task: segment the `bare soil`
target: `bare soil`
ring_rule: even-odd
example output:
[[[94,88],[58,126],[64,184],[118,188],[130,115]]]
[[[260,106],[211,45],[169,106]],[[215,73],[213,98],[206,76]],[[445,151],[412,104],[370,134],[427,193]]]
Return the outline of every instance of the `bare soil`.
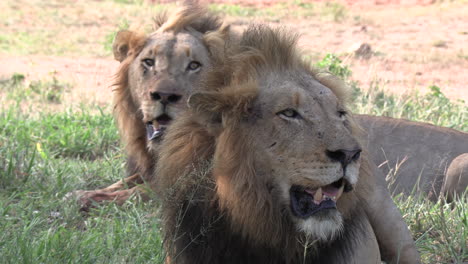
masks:
[[[6,78],[16,73],[20,73],[25,75],[27,81],[38,80],[50,81],[54,77],[58,80],[71,85],[72,87],[65,99],[66,104],[86,102],[94,101],[102,106],[111,103],[113,76],[118,67],[118,62],[111,59],[95,58],[76,58],[38,55],[18,56],[0,55],[0,76]]]
[[[346,7],[345,19],[341,21],[326,21],[314,19],[290,19],[270,23],[284,25],[302,34],[300,44],[304,50],[310,54],[313,60],[318,60],[327,53],[336,53],[349,65],[353,73],[352,77],[364,89],[376,84],[381,88],[398,93],[403,93],[416,90],[426,93],[428,85],[438,85],[448,97],[455,100],[461,99],[468,103],[468,26],[468,4],[463,1],[454,3],[433,3],[433,0],[364,0],[352,1],[343,2]],[[50,79],[51,74],[61,81],[67,82],[73,85],[71,96],[66,96],[71,103],[78,100],[95,101],[104,105],[110,103],[112,76],[119,64],[111,58],[71,57],[38,55],[16,56],[0,52],[0,78],[8,78],[14,73],[24,73],[28,80]],[[366,58],[358,58],[353,54],[361,44],[368,44],[371,49]],[[254,1],[228,1],[228,2],[259,6],[273,4],[274,0]],[[250,21],[252,18],[232,18],[233,20]]]

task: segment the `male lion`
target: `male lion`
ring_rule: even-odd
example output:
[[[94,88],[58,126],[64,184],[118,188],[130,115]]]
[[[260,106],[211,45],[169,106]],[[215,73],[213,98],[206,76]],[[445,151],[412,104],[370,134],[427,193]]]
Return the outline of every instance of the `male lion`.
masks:
[[[116,78],[114,93],[114,111],[120,134],[125,145],[125,149],[129,159],[129,171],[135,174],[104,189],[92,191],[78,191],[74,193],[79,197],[84,211],[90,206],[92,201],[114,200],[117,204],[121,204],[139,189],[135,185],[147,181],[153,172],[154,162],[162,136],[168,126],[186,107],[186,100],[199,78],[200,73],[210,65],[210,51],[207,44],[211,41],[216,41],[216,34],[224,34],[228,28],[222,26],[219,17],[209,13],[203,8],[195,4],[187,3],[171,16],[163,14],[156,18],[156,30],[151,34],[147,36],[141,33],[125,30],[118,33],[113,44],[113,50],[115,59],[121,62]],[[131,189],[124,189],[127,185]]]
[[[428,194],[430,198],[434,200],[440,196],[446,198],[449,202],[453,200],[455,194],[459,196],[465,192],[468,185],[468,133],[457,131],[449,128],[439,127],[429,124],[385,117],[379,117],[364,115],[357,115],[356,120],[366,132],[366,143],[373,161],[381,167],[385,174],[389,174],[390,188],[393,193],[405,193],[420,192]]]
[[[280,30],[273,30],[263,26],[252,26],[244,32],[238,44],[229,43],[230,50],[225,57],[215,59],[213,67],[202,77],[203,85],[189,98],[189,110],[172,124],[163,141],[152,186],[162,200],[162,217],[164,241],[170,263],[380,263],[380,258],[393,263],[419,263],[419,256],[404,224],[383,184],[376,185],[380,178],[372,174],[378,170],[369,162],[367,151],[362,149],[353,119],[345,104],[345,91],[333,77],[316,72],[303,62],[295,48],[296,39]],[[374,228],[376,222],[385,227]]]
[[[128,170],[131,176],[106,188],[92,191],[79,191],[73,192],[79,196],[82,209],[87,210],[92,201],[98,202],[106,200],[114,200],[120,205],[137,190],[134,186],[148,180],[152,176],[154,157],[157,153],[156,149],[160,142],[166,128],[185,108],[185,100],[195,85],[201,72],[210,64],[207,43],[211,31],[221,31],[221,23],[219,18],[208,13],[204,9],[192,4],[188,4],[169,17],[161,14],[156,21],[156,31],[149,36],[136,32],[122,31],[117,34],[113,47],[114,56],[121,64],[117,77],[115,93],[115,115],[118,123],[122,141],[126,142],[126,148],[129,163]],[[363,116],[358,116],[358,123],[369,129],[370,141],[369,148],[373,160],[379,164],[388,159],[390,164],[395,164],[399,157],[407,155],[400,146],[412,145],[416,149],[427,144],[426,142],[416,144],[403,138],[396,138],[398,144],[386,141],[380,142],[381,135],[386,135],[386,124],[368,126],[368,124],[381,123],[379,117]],[[419,171],[413,170],[405,170],[399,178],[405,179],[403,189],[412,189],[415,185],[414,175],[419,175],[423,165],[419,159],[407,162],[403,165],[416,164]],[[163,68],[158,75],[154,75],[149,79],[136,78],[145,70],[144,66],[147,62],[156,64]],[[447,178],[444,189],[451,190],[458,187],[458,195],[465,189],[456,183],[460,181],[456,176]],[[430,183],[439,182],[439,178],[426,169],[423,179]],[[143,116],[143,109],[152,112],[153,121],[152,126]],[[189,57],[180,43],[185,43],[192,52]],[[146,59],[142,61],[144,53],[152,50],[156,53],[151,55]],[[382,149],[396,153],[401,155],[382,155]],[[405,131],[406,124],[399,124],[399,131]],[[462,167],[461,173],[467,174],[468,168]],[[457,167],[452,169],[454,175],[461,169]],[[195,69],[188,71],[181,71],[189,66]],[[155,92],[154,96],[149,95],[149,91]],[[129,190],[121,190],[129,186]],[[433,156],[439,156],[437,151]],[[158,46],[163,48],[154,50]],[[463,176],[462,181],[468,178]]]

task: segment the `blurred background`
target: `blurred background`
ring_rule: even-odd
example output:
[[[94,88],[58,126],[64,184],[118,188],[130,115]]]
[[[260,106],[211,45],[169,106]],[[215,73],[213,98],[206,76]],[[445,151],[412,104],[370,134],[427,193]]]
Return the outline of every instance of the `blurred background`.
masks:
[[[468,70],[468,5],[466,1],[372,0],[351,0],[338,2],[318,1],[230,0],[226,1],[203,1],[214,11],[224,14],[231,22],[240,27],[252,21],[259,21],[288,27],[301,34],[301,45],[312,62],[320,61],[328,52],[337,56],[353,71],[350,79],[356,81],[362,89],[378,88],[399,94],[416,90],[426,94],[429,86],[436,86],[450,99],[468,101],[468,89],[466,85]],[[157,12],[175,7],[178,2],[170,1],[121,0],[85,1],[5,0],[0,2],[0,77],[5,80],[16,73],[24,76],[27,81],[46,80],[55,77],[58,81],[67,83],[74,102],[80,97],[105,103],[109,92],[110,78],[118,65],[112,58],[111,45],[115,32],[119,29],[130,27],[141,27],[150,32],[153,15]]]

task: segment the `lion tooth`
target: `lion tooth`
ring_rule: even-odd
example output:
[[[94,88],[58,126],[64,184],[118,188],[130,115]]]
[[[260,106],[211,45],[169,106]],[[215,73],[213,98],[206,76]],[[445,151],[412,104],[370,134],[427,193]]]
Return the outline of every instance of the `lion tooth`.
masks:
[[[322,193],[322,188],[320,188],[315,192],[314,197],[314,201],[319,202],[321,201],[323,196]]]
[[[335,199],[335,201],[339,199],[343,192],[344,188],[344,183],[339,189],[336,195],[334,201]]]

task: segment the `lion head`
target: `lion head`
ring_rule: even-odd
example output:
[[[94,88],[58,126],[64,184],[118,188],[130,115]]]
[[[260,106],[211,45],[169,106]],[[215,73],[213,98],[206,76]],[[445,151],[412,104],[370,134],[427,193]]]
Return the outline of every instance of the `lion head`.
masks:
[[[113,44],[113,50],[115,59],[121,62],[116,78],[114,101],[115,105],[115,113],[123,140],[126,144],[128,155],[139,162],[140,167],[147,168],[152,162],[151,155],[146,148],[154,149],[158,144],[167,127],[186,107],[187,96],[191,93],[201,74],[210,65],[208,43],[214,39],[216,34],[226,30],[221,24],[220,19],[195,4],[187,4],[169,17],[164,13],[155,18],[155,31],[148,35],[138,32],[126,30],[118,32]]]
[[[193,214],[198,208],[208,216],[218,215],[222,220],[213,220],[225,223],[224,235],[231,233],[241,237],[250,243],[272,247],[287,245],[296,250],[297,241],[313,241],[323,244],[331,243],[341,234],[345,236],[355,220],[363,217],[356,203],[365,191],[361,173],[367,167],[361,156],[361,149],[353,119],[346,107],[346,94],[342,84],[329,74],[317,72],[302,60],[295,48],[296,39],[283,31],[255,25],[246,31],[238,44],[231,44],[231,49],[219,65],[215,64],[204,77],[200,90],[194,93],[188,101],[190,109],[186,116],[175,122],[171,128],[163,145],[157,169],[158,181],[155,188],[165,194],[168,201],[164,203],[163,214],[169,233],[190,233],[190,230],[176,230],[175,225],[183,229],[184,225],[180,215],[173,212],[181,209]],[[201,188],[196,176],[207,170],[205,183],[210,188]],[[188,229],[193,228],[198,217],[186,216],[192,221]]]

